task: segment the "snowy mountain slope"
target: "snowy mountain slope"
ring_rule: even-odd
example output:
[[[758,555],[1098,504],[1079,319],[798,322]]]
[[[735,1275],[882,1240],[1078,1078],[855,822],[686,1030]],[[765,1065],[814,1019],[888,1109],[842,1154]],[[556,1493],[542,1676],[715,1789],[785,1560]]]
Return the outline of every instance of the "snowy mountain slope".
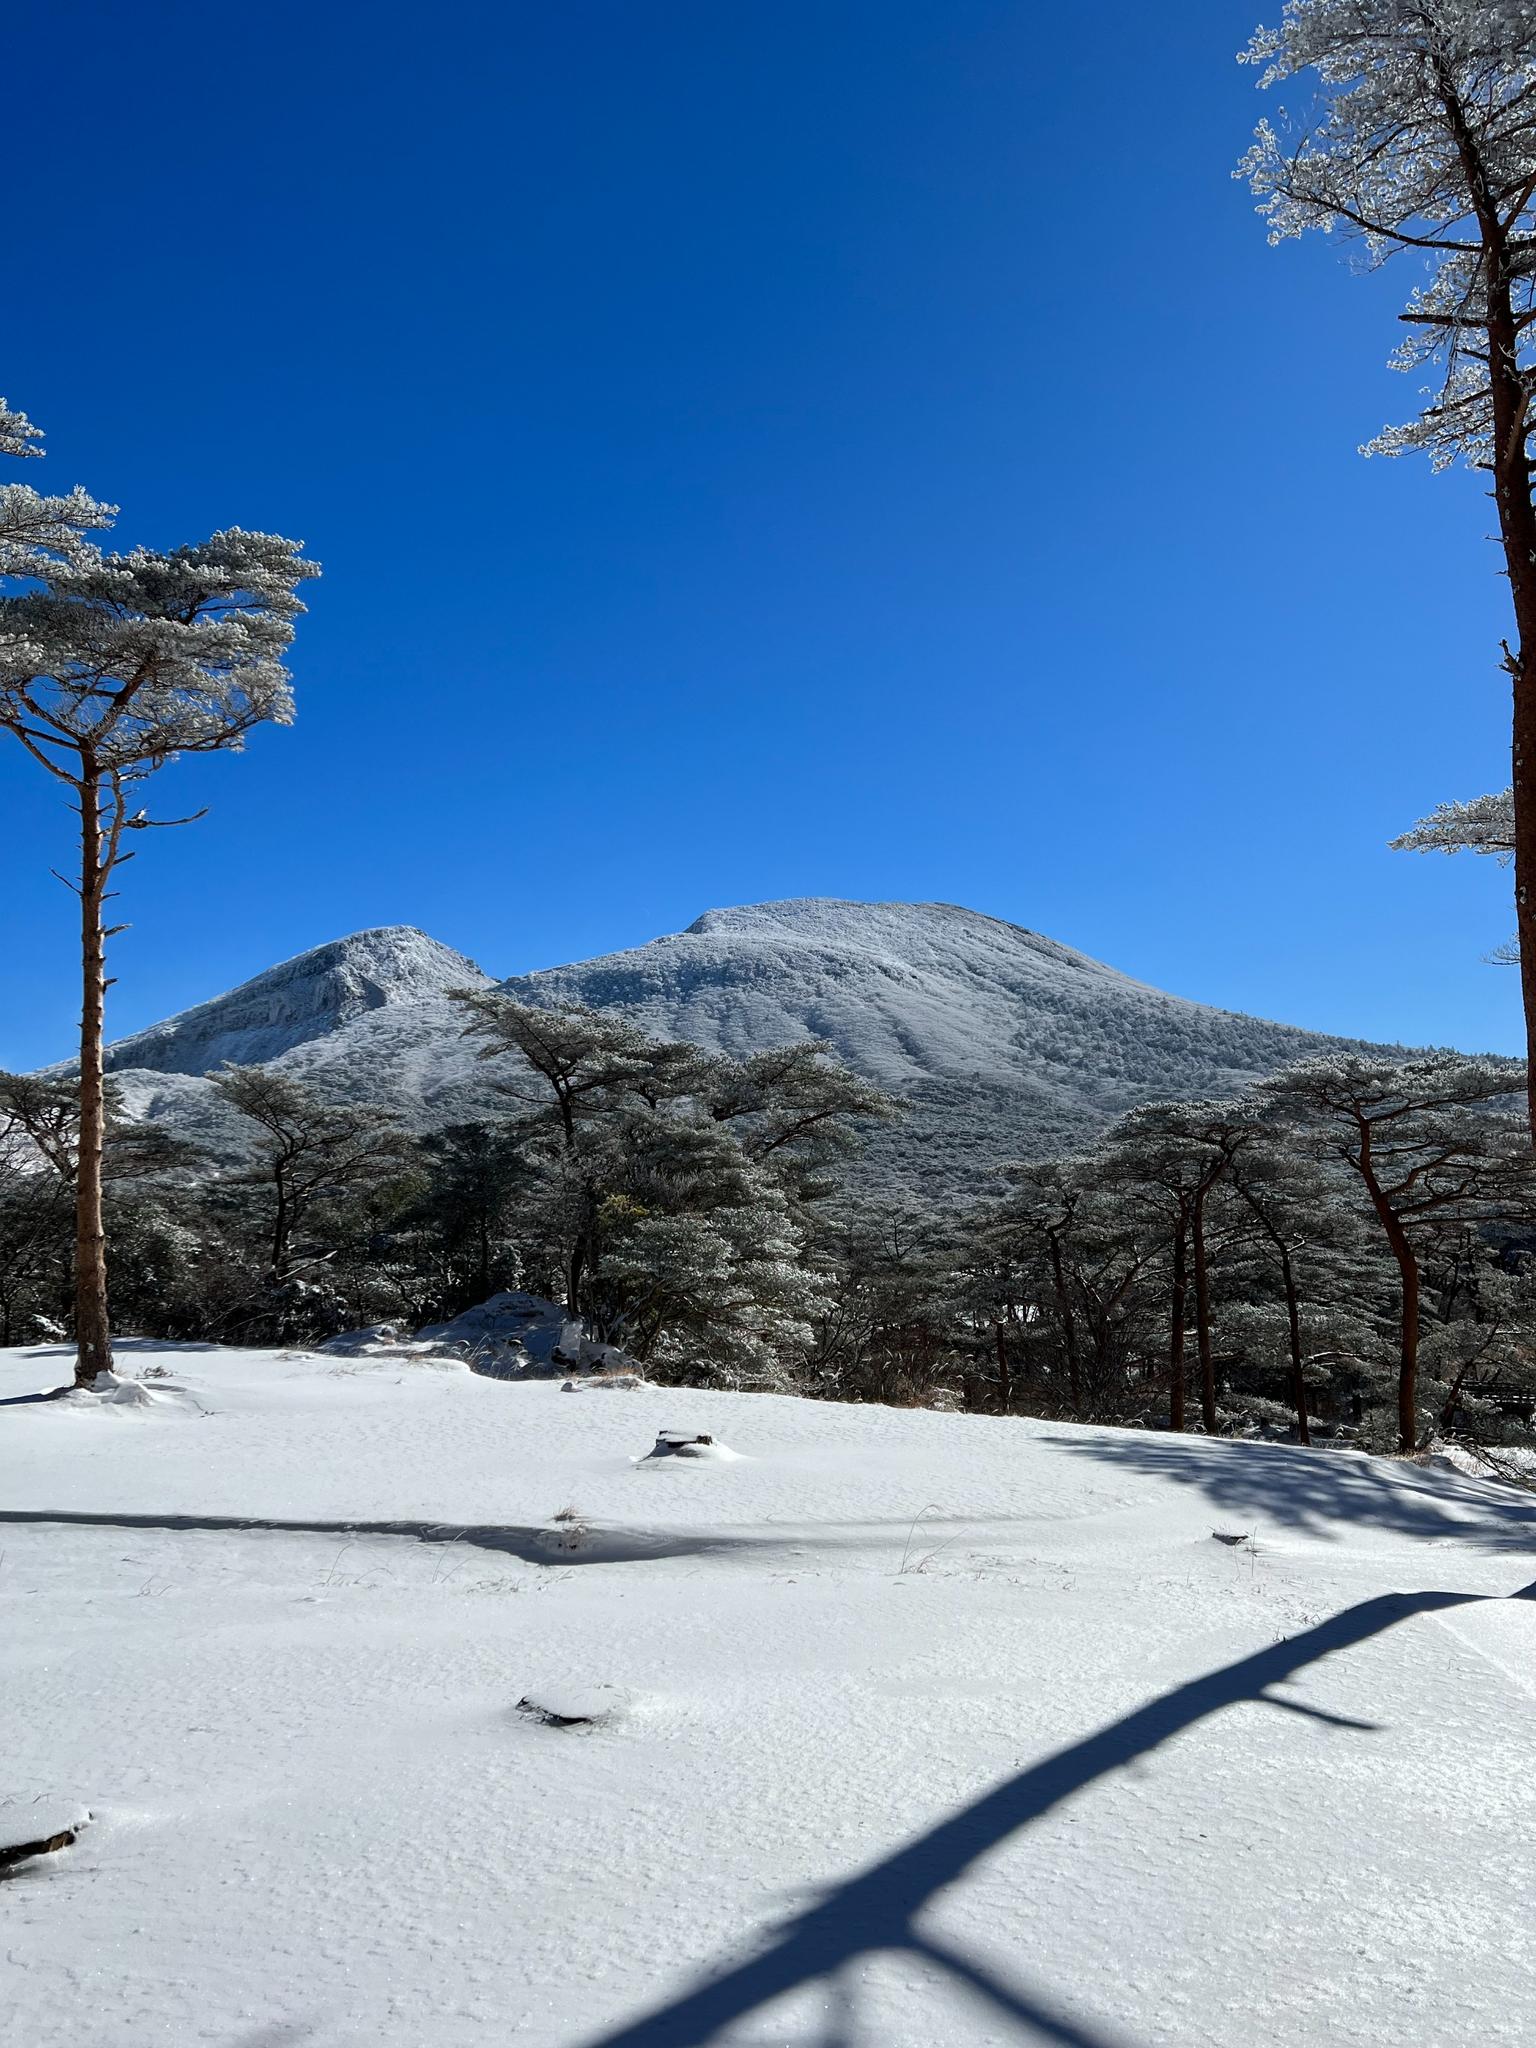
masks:
[[[0,1842],[30,1838],[35,1815],[91,1813],[76,1845],[24,1868],[6,1884],[9,2026],[29,2048],[301,2042],[308,2048],[724,2048],[1039,2048],[1515,2048],[1536,2033],[1529,1899],[1536,1872],[1530,1724],[1536,1601],[1509,1598],[1532,1580],[1536,1508],[1527,1496],[1439,1471],[1341,1453],[679,1389],[567,1393],[417,1362],[125,1346],[147,1406],[65,1402],[0,1409]],[[57,1383],[65,1356],[0,1352],[0,1400]],[[714,1435],[737,1461],[642,1460],[661,1428]],[[538,1709],[597,1716],[562,1729]]]
[[[739,1055],[808,1036],[825,1037],[852,1066],[912,1102],[909,1119],[873,1141],[871,1178],[895,1185],[972,1189],[990,1164],[1079,1144],[1123,1108],[1158,1097],[1226,1094],[1283,1064],[1338,1040],[1185,1001],[1143,984],[1035,933],[956,906],[805,900],[709,911],[687,930],[621,953],[507,980],[507,992],[534,1004],[573,1000],[626,1013],[651,1031]],[[334,1096],[387,1100],[423,1126],[493,1109],[498,1068],[477,1061],[445,989],[483,978],[467,960],[402,927],[325,947],[112,1049],[127,1097],[178,1124],[211,1121],[197,1090],[148,1089],[139,1069],[199,1076],[223,1058],[269,1059]]]
[[[808,899],[708,912],[684,933],[597,960],[522,977],[505,986],[526,1001],[569,999],[623,1011],[650,1030],[737,1054],[809,1035],[828,1038],[852,1066],[913,1103],[907,1125],[877,1139],[875,1159],[897,1173],[966,1181],[985,1163],[1071,1146],[1125,1108],[1153,1098],[1228,1094],[1274,1068],[1339,1041],[1170,996],[1036,933],[957,906]]]
[[[246,1064],[268,1063],[301,1045],[338,1032],[357,1019],[383,1008],[408,1007],[454,986],[485,984],[488,979],[470,960],[409,926],[394,926],[363,931],[298,955],[224,994],[108,1047],[109,1068],[201,1076],[228,1061]]]

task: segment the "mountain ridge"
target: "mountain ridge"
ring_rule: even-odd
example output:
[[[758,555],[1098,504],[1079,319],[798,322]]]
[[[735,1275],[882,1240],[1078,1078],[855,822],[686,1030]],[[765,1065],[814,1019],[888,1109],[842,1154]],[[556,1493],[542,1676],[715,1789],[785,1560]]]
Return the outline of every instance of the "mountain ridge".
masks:
[[[871,1165],[883,1178],[956,1187],[1012,1157],[1073,1149],[1138,1101],[1229,1094],[1292,1060],[1348,1041],[1174,997],[1030,929],[960,906],[802,898],[707,911],[685,931],[591,961],[513,978],[502,986],[525,1001],[575,1000],[620,1011],[648,1030],[735,1055],[805,1036],[824,1037],[857,1070],[910,1101],[909,1117],[871,1142]]]
[[[865,1170],[871,1181],[898,1188],[967,1189],[1005,1159],[1077,1148],[1126,1108],[1151,1099],[1231,1094],[1288,1061],[1349,1041],[1175,997],[1030,929],[958,905],[796,898],[708,909],[683,930],[610,954],[492,982],[471,960],[409,926],[377,927],[297,956],[221,996],[112,1045],[108,1057],[126,1107],[226,1148],[236,1140],[207,1075],[223,1059],[264,1060],[336,1099],[385,1101],[421,1128],[497,1112],[496,1073],[465,1041],[449,988],[492,985],[535,1005],[574,1001],[623,1014],[650,1032],[737,1056],[811,1036],[825,1040],[852,1066],[911,1105],[902,1125],[874,1134]]]

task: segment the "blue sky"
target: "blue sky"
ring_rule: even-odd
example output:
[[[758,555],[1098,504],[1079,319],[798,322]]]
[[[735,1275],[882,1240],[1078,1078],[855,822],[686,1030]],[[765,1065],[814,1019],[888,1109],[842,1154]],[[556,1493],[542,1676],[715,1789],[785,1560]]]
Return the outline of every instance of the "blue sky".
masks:
[[[1368,1037],[1516,1048],[1516,976],[1479,960],[1510,928],[1506,879],[1490,863],[1390,855],[1383,842],[1433,803],[1507,781],[1502,587],[1475,480],[1358,458],[1356,446],[1414,396],[1383,364],[1410,273],[1357,279],[1322,239],[1272,252],[1231,169],[1261,104],[1234,55],[1263,0],[1042,9],[1021,0],[586,0],[549,4],[91,5],[23,0],[7,29],[10,299],[0,389],[49,430],[47,478],[121,502],[120,539],[170,545],[227,523],[301,534],[327,567],[296,649],[299,724],[163,778],[166,806],[212,806],[204,824],[156,837],[125,875],[112,1030],[132,1030],[309,946],[374,923],[412,922],[506,974],[644,941],[713,905],[806,894],[955,901],[1037,928],[1185,996]],[[70,900],[47,870],[68,861],[72,820],[18,748],[0,750],[0,1064],[64,1055],[76,1015]]]

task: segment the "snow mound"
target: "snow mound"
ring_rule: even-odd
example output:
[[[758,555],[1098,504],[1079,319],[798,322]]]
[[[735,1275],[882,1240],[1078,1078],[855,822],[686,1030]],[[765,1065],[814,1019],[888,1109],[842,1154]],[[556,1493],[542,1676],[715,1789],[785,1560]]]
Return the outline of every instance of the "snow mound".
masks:
[[[428,1338],[418,1338],[397,1324],[381,1323],[336,1336],[317,1347],[320,1355],[353,1360],[403,1360],[448,1369],[466,1364],[460,1348]]]
[[[60,1398],[63,1406],[88,1412],[108,1408],[118,1411],[198,1412],[196,1402],[184,1386],[168,1376],[161,1376],[153,1385],[139,1379],[125,1379],[110,1373],[100,1375],[92,1385],[70,1387]]]
[[[664,1459],[685,1459],[706,1462],[736,1462],[742,1456],[709,1434],[692,1435],[681,1431],[664,1430],[659,1432],[654,1447],[638,1462],[643,1463]]]
[[[562,1385],[562,1392],[575,1392],[606,1389],[635,1390],[649,1387],[651,1383],[638,1371],[601,1371],[583,1379],[566,1379]]]
[[[1536,1452],[1528,1447],[1514,1446],[1483,1447],[1455,1440],[1435,1438],[1419,1460],[1427,1469],[1438,1469],[1476,1478],[1499,1480],[1518,1486],[1536,1488]]]
[[[428,1326],[417,1333],[419,1341],[457,1349],[477,1373],[496,1378],[548,1377],[573,1368],[582,1373],[644,1376],[634,1360],[619,1348],[589,1339],[580,1324],[558,1303],[520,1291],[502,1292],[446,1323]]]
[[[515,1712],[550,1727],[570,1729],[590,1728],[613,1722],[623,1716],[630,1706],[630,1697],[623,1689],[604,1683],[593,1686],[567,1685],[541,1686],[531,1690],[517,1702]]]

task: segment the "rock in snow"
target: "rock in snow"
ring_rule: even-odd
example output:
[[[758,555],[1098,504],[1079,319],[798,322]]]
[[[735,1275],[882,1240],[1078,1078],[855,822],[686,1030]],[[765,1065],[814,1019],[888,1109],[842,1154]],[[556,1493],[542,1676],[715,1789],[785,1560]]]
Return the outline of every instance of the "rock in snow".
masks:
[[[810,1037],[825,1039],[852,1067],[910,1101],[909,1118],[872,1139],[869,1178],[899,1186],[975,1188],[989,1167],[1006,1159],[1068,1148],[1138,1101],[1222,1094],[1337,1040],[1187,1001],[1160,991],[1029,930],[957,906],[805,899],[710,911],[685,931],[625,952],[507,980],[507,993],[539,1005],[572,1000],[626,1014],[649,1031],[739,1055]],[[300,956],[229,993],[112,1046],[110,1062],[131,1111],[228,1145],[229,1117],[199,1078],[224,1060],[267,1061],[339,1099],[387,1101],[423,1128],[496,1108],[490,1071],[461,1036],[462,1019],[446,991],[487,980],[471,962],[409,927],[368,931]]]

